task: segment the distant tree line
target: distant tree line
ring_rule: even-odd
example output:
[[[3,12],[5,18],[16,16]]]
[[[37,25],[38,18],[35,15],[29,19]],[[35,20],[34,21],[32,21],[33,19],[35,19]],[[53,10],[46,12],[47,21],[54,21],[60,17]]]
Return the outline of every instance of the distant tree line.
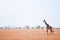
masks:
[[[9,26],[0,27],[0,29],[44,29],[44,27],[37,26],[35,27],[29,27],[29,25],[26,26],[22,28],[20,27],[16,27],[8,25]]]

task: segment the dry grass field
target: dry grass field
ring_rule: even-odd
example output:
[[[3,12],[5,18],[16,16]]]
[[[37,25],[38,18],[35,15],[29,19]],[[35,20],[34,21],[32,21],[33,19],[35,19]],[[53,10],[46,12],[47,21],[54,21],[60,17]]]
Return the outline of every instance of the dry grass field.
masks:
[[[49,33],[48,36],[45,29],[0,29],[0,40],[60,40],[60,29],[54,29],[54,34],[53,35]]]

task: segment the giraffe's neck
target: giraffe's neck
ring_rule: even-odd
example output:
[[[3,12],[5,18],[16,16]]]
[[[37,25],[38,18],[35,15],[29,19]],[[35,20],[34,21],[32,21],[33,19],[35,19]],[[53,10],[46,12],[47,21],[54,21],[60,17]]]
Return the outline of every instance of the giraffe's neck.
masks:
[[[48,25],[46,21],[45,22],[46,27]]]

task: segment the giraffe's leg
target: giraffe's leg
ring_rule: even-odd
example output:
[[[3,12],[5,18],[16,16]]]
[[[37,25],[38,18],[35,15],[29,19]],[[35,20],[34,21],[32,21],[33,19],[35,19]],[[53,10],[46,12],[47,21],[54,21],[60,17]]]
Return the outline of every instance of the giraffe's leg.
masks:
[[[53,35],[53,31],[51,27],[50,31]]]
[[[47,29],[47,35],[48,33],[48,27]]]

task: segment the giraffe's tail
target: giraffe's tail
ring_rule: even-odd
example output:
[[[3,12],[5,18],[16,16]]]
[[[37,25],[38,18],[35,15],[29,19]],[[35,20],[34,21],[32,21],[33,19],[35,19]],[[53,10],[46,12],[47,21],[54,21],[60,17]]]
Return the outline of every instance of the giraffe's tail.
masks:
[[[54,28],[52,26],[52,32],[54,32]]]

